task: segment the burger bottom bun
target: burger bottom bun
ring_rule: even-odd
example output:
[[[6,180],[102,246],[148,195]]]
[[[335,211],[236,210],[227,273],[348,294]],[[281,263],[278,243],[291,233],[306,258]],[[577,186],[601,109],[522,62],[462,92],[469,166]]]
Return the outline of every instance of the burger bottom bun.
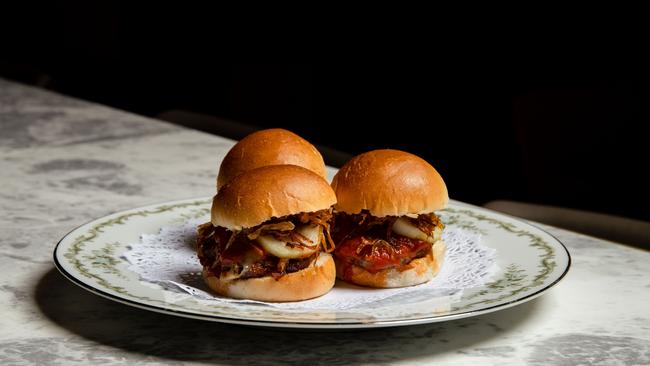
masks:
[[[246,279],[222,280],[212,275],[204,268],[203,273],[204,280],[209,287],[220,295],[233,298],[272,302],[284,302],[305,300],[320,296],[328,292],[334,285],[336,272],[334,262],[331,255],[322,252],[313,264],[302,270],[284,275],[277,280],[270,276]]]
[[[360,266],[352,265],[345,277],[343,273],[345,266],[338,260],[336,260],[337,276],[341,279],[354,284],[364,286],[382,288],[390,288],[411,286],[427,282],[434,278],[439,271],[444,259],[446,248],[445,244],[441,239],[432,245],[432,250],[424,257],[412,260],[409,264],[400,269],[390,268],[374,273],[369,272]]]

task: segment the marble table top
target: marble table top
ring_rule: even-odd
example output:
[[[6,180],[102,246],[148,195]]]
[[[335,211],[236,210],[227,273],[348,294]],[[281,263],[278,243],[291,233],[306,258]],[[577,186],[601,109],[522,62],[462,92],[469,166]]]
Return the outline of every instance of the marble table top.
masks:
[[[219,163],[233,141],[0,79],[0,269],[0,365],[26,364],[177,365],[206,363],[223,364],[415,364],[529,364],[533,365],[614,364],[650,364],[650,252],[550,227],[544,227],[568,246],[573,258],[572,269],[562,282],[537,299],[510,309],[472,318],[427,325],[343,332],[302,332],[244,327],[179,318],[136,309],[95,296],[65,280],[53,267],[52,252],[57,241],[70,230],[91,219],[116,211],[152,203],[213,194],[214,182]]]

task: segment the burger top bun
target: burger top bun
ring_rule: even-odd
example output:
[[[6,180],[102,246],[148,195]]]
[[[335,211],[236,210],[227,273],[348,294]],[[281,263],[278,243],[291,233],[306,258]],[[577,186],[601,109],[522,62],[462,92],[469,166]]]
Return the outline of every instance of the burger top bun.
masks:
[[[267,129],[252,133],[241,140],[228,152],[221,164],[217,179],[217,186],[218,190],[235,177],[243,172],[264,166],[273,165],[282,165],[286,164],[300,166],[309,170],[324,178],[327,177],[323,158],[316,148],[306,140],[291,132],[283,129]]]
[[[353,158],[340,169],[333,179],[332,186],[336,194],[338,201],[334,208],[338,211],[353,214],[359,213],[363,210],[368,210],[370,214],[378,217],[428,213],[444,208],[448,202],[448,194],[446,186],[440,175],[429,163],[417,156],[403,151],[385,149],[367,152]]]
[[[211,215],[211,221],[214,226],[220,226],[232,230],[240,230],[258,225],[274,217],[279,217],[306,212],[313,212],[329,208],[336,203],[336,197],[333,190],[322,177],[307,169],[293,165],[271,165],[247,171],[237,176],[221,188],[213,200]]]

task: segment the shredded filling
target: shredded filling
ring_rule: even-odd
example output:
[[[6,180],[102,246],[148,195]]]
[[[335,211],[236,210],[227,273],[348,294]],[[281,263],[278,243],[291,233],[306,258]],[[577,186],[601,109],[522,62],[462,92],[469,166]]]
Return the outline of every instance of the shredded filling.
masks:
[[[334,220],[333,235],[336,245],[335,255],[339,261],[340,265],[347,267],[354,265],[360,266],[369,272],[374,273],[391,268],[400,270],[409,269],[408,265],[412,260],[426,256],[432,251],[432,242],[404,236],[397,233],[393,230],[393,226],[398,219],[405,219],[428,237],[439,240],[444,225],[435,214],[421,214],[414,218],[389,216],[385,217],[376,217],[366,212],[354,215],[337,213]],[[344,268],[341,272],[345,274],[349,268]]]
[[[209,222],[199,226],[197,230],[197,251],[201,264],[214,276],[226,279],[243,279],[270,276],[278,279],[286,274],[296,272],[308,267],[318,258],[320,251],[331,252],[335,249],[334,243],[330,235],[330,221],[332,216],[331,209],[309,213],[304,213],[272,219],[260,225],[240,231],[232,231],[222,227],[215,227]],[[298,258],[281,258],[270,253],[257,241],[262,236],[270,236],[285,243],[288,248],[305,248],[305,256]],[[297,227],[307,225],[317,225],[321,229],[317,243],[300,233]]]

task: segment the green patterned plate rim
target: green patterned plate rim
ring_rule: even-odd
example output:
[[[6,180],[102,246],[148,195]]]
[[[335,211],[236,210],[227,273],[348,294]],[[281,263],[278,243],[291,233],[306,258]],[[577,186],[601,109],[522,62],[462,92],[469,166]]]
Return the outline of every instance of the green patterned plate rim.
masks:
[[[135,307],[173,315],[220,322],[260,326],[295,328],[359,328],[400,326],[444,321],[474,316],[508,308],[539,296],[560,281],[568,271],[571,263],[569,252],[561,242],[540,228],[510,216],[452,200],[447,209],[438,212],[447,226],[481,234],[483,245],[496,249],[499,271],[483,286],[465,290],[460,298],[449,299],[441,298],[420,300],[398,305],[378,305],[364,310],[287,310],[253,304],[217,304],[179,296],[157,285],[141,281],[136,274],[128,270],[129,263],[121,255],[133,245],[138,245],[140,235],[157,233],[162,227],[180,224],[189,219],[209,218],[210,198],[196,198],[151,205],[118,212],[89,222],[72,231],[60,240],[54,251],[54,262],[59,271],[72,282],[98,295]]]

